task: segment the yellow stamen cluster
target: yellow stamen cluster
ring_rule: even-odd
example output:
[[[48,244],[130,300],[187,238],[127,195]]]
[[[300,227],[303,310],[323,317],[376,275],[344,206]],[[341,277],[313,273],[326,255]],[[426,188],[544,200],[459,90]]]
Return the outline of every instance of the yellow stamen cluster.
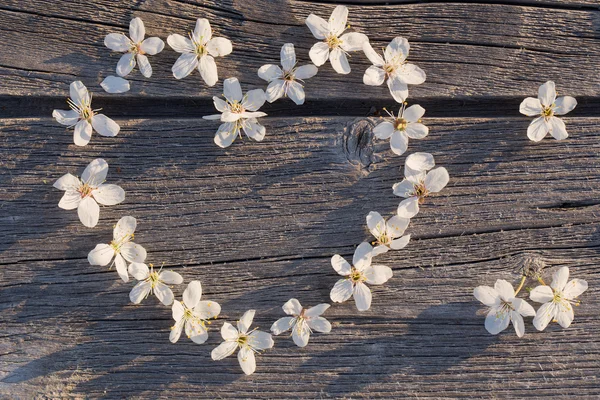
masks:
[[[341,42],[341,41],[337,36],[333,35],[329,35],[325,40],[328,45],[331,49],[334,49],[340,46]]]
[[[80,192],[81,198],[83,198],[91,196],[91,191],[92,193],[93,188],[87,184],[82,184],[78,189],[79,194]]]
[[[419,199],[419,204],[423,204],[425,200],[425,197],[427,197],[429,193],[427,189],[424,184],[425,183],[421,183],[419,184],[414,186],[414,195],[418,197]]]
[[[394,129],[398,131],[405,131],[407,127],[408,123],[408,121],[403,118],[399,117],[394,120]]]
[[[349,279],[354,283],[363,282],[367,279],[366,278],[361,271],[358,270],[354,267],[352,267],[351,274],[350,272]]]

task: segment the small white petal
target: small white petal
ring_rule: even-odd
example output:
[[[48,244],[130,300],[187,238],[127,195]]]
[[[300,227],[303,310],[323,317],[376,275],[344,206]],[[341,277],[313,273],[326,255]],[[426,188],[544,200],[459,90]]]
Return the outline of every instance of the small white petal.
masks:
[[[290,99],[297,105],[301,105],[304,104],[305,100],[305,93],[303,88],[301,84],[297,82],[293,81],[288,83],[288,90],[287,94]]]
[[[371,211],[366,218],[367,226],[371,233],[374,237],[379,238],[383,234],[387,232],[386,223],[383,217],[377,212]]]
[[[403,118],[409,122],[414,123],[418,122],[423,116],[425,112],[425,109],[421,106],[417,104],[415,104],[405,109],[402,115]]]
[[[194,53],[194,46],[192,42],[187,38],[179,34],[172,34],[167,37],[167,42],[171,48],[177,52],[182,53]]]
[[[162,271],[159,275],[159,279],[163,282],[167,284],[180,284],[183,282],[183,278],[180,274],[173,271],[168,270],[166,271]]]
[[[515,296],[515,292],[513,287],[510,283],[505,280],[501,279],[498,279],[495,283],[494,288],[495,290],[499,295],[505,302],[511,301]]]
[[[359,281],[355,286],[353,294],[356,306],[359,311],[367,311],[370,307],[372,299],[372,294],[370,289],[366,285]]]
[[[284,96],[285,92],[285,81],[280,79],[276,79],[269,83],[266,92],[266,100],[271,103],[280,98]]]
[[[223,338],[223,339],[228,340],[234,340],[238,338],[238,331],[234,326],[227,322],[225,322],[222,327],[220,331]]]
[[[185,308],[181,301],[175,301],[172,306],[172,316],[175,321],[179,321],[183,319],[185,312]]]
[[[164,48],[164,42],[160,38],[156,37],[153,37],[146,39],[141,43],[140,48],[143,52],[149,55],[155,55],[161,52]]]
[[[405,84],[411,84],[415,85],[422,84],[426,79],[426,75],[424,71],[416,65],[412,64],[404,64],[394,73],[394,77],[400,80]]]
[[[330,293],[330,297],[332,301],[340,303],[346,301],[352,296],[353,292],[353,287],[352,282],[348,279],[341,279],[336,282]]]
[[[380,285],[388,281],[393,275],[391,268],[381,265],[373,265],[365,269],[364,274],[367,279],[367,283],[376,285]]]
[[[552,116],[548,121],[549,132],[555,139],[560,140],[567,139],[568,135],[565,124],[560,118]]]
[[[374,66],[380,67],[384,65],[385,64],[385,60],[373,49],[369,41],[365,41],[364,43],[363,41],[362,49],[365,54]]]
[[[326,43],[322,42],[318,42],[312,46],[309,52],[309,56],[314,65],[318,67],[323,65],[327,61],[329,57],[329,47]]]
[[[571,300],[576,298],[588,289],[588,284],[585,280],[579,279],[573,279],[567,284],[563,290],[563,294],[567,299]]]
[[[293,298],[289,300],[282,307],[284,312],[289,315],[299,315],[302,311],[302,307],[300,303],[297,299]]]
[[[500,312],[498,308],[492,308],[489,312],[485,320],[485,327],[487,331],[493,335],[495,335],[499,333],[507,328],[510,322],[510,317],[509,313]]]
[[[554,294],[552,288],[548,286],[542,285],[543,286],[538,286],[531,291],[529,296],[531,300],[540,303],[545,303],[553,300]]]
[[[92,195],[94,200],[103,205],[115,205],[121,203],[125,198],[125,192],[120,186],[112,184],[103,184],[96,189],[92,191]]]
[[[540,86],[538,93],[538,98],[543,106],[551,106],[554,102],[556,98],[555,82],[549,81]]]
[[[567,267],[561,267],[554,273],[552,279],[551,288],[558,291],[563,291],[563,290],[567,284],[567,283],[569,276],[569,268]]]
[[[233,49],[232,42],[228,39],[220,37],[216,37],[207,42],[206,48],[209,54],[214,57],[221,56],[225,56],[231,53]]]
[[[52,186],[58,189],[64,191],[69,190],[76,191],[79,187],[81,183],[79,179],[73,175],[69,173],[67,173],[57,180]]]
[[[218,129],[214,138],[214,141],[219,147],[224,148],[228,147],[232,144],[236,137],[235,129],[235,123],[227,122],[228,123],[221,124]]]
[[[308,324],[310,328],[314,331],[325,333],[329,333],[330,332],[332,327],[331,326],[330,322],[326,319],[322,317],[316,317],[308,320],[307,321]]]
[[[283,73],[279,66],[271,64],[265,64],[259,68],[258,72],[258,76],[265,81],[270,82],[276,79],[279,79],[283,77]]]
[[[78,105],[85,104],[90,104],[90,98],[89,93],[87,89],[84,84],[80,81],[75,81],[70,84],[70,96],[73,102]]]
[[[274,335],[278,335],[288,330],[292,327],[292,324],[295,319],[294,317],[282,317],[272,324],[271,328],[270,329],[271,331]]]
[[[394,126],[391,122],[387,121],[383,121],[372,130],[377,139],[388,139],[393,133],[395,129],[394,130]]]
[[[412,218],[419,213],[419,208],[418,199],[415,195],[414,197],[410,197],[402,201],[399,205],[397,211],[397,215],[404,218]]]
[[[227,341],[222,343],[214,349],[212,350],[211,354],[211,358],[216,361],[227,357],[234,353],[237,348],[237,343],[232,341]]]
[[[145,78],[150,78],[152,75],[152,68],[146,55],[138,54],[137,57],[137,61],[139,68],[139,69],[143,76],[147,77]]]
[[[81,201],[81,196],[79,192],[75,190],[66,190],[66,191],[59,202],[58,205],[59,208],[67,210],[72,210],[78,208]]]
[[[115,226],[113,233],[113,239],[120,240],[126,237],[133,235],[137,226],[137,222],[135,218],[130,216],[125,216],[120,219]]]
[[[80,220],[84,226],[89,227],[94,227],[97,225],[99,218],[99,207],[97,203],[92,197],[87,197],[82,199],[78,207],[78,215]]]
[[[127,269],[127,265],[124,259],[121,255],[117,253],[115,257],[115,264],[116,270],[119,276],[124,282],[128,282],[129,281],[129,277]]]
[[[330,304],[319,304],[310,308],[305,311],[305,316],[308,318],[314,318],[319,316],[323,314],[326,310],[330,308]]]
[[[547,326],[555,317],[557,312],[557,308],[556,304],[552,302],[549,302],[542,305],[538,310],[533,320],[533,324],[536,329],[542,332]]]
[[[435,165],[434,157],[430,153],[418,152],[417,153],[413,153],[407,157],[405,162],[405,166],[415,171],[423,171],[432,169]]]
[[[524,99],[520,105],[519,111],[523,114],[529,116],[537,116],[541,114],[543,110],[539,99],[530,97]]]
[[[356,269],[360,271],[364,270],[366,268],[371,265],[372,253],[371,255],[373,249],[371,245],[367,242],[363,242],[358,245],[354,253],[353,258],[353,264]]]
[[[254,353],[249,347],[242,347],[238,353],[238,360],[241,367],[243,371],[246,375],[250,375],[256,371],[256,365]]]
[[[308,27],[315,38],[320,39],[325,39],[329,33],[328,22],[324,20],[324,19],[313,14],[311,14],[306,18],[305,22]]]
[[[348,8],[344,6],[336,6],[329,19],[328,23],[328,27],[329,33],[334,34],[332,35],[338,36],[345,30],[347,21],[348,13]]]
[[[444,167],[438,167],[428,172],[424,181],[425,186],[429,192],[439,192],[448,184],[449,180],[449,175],[447,171]]]
[[[426,126],[420,123],[408,123],[406,129],[406,133],[409,138],[416,139],[421,139],[427,136],[429,132],[429,128]]]
[[[409,53],[410,47],[408,40],[402,37],[396,37],[388,45],[384,52],[385,58],[388,62],[394,60],[397,62],[403,62],[407,57]]]
[[[160,282],[158,282],[153,289],[155,295],[158,299],[163,305],[168,306],[172,304],[174,300],[174,296],[172,290],[166,285]]]
[[[202,289],[201,282],[194,280],[189,283],[182,296],[184,304],[190,309],[195,308],[198,304],[201,298],[202,293]]]
[[[244,314],[237,323],[237,328],[239,332],[243,334],[247,332],[252,323],[255,314],[255,310],[248,310],[248,311],[244,313]]]
[[[335,271],[339,274],[343,276],[345,276],[349,275],[351,271],[351,267],[349,263],[342,257],[341,256],[336,254],[331,259],[331,264]]]
[[[208,320],[206,319],[216,318],[220,314],[221,310],[221,306],[217,302],[211,301],[200,301],[194,309],[195,312],[199,315],[201,319]]]
[[[217,67],[215,61],[213,57],[209,55],[205,55],[200,58],[198,66],[201,75],[203,79],[208,86],[213,86],[217,83],[218,79],[218,74]]]
[[[397,75],[393,75],[387,80],[387,84],[391,94],[395,101],[399,103],[403,103],[408,97],[408,89],[407,85],[403,81],[399,79]]]
[[[379,86],[384,83],[386,74],[384,70],[379,67],[375,66],[370,66],[365,72],[363,76],[363,83],[367,85],[375,86]]]
[[[74,125],[78,122],[79,118],[79,113],[73,110],[54,110],[52,114],[53,118],[55,118],[57,122],[63,125],[70,126]]]
[[[544,117],[538,117],[532,121],[528,128],[527,133],[528,138],[533,141],[537,142],[542,140],[546,135],[549,132],[550,128],[546,121]]]
[[[115,251],[110,245],[106,244],[97,244],[93,250],[89,252],[88,257],[88,262],[92,265],[106,266],[110,263],[112,259],[115,255]]]
[[[92,117],[92,125],[95,131],[101,135],[107,137],[113,137],[117,135],[120,131],[120,126],[116,122],[102,114],[97,114]]]
[[[223,86],[223,91],[224,95],[228,101],[232,103],[236,101],[241,102],[243,97],[242,90],[239,82],[237,78],[229,78],[224,81]]]
[[[252,118],[247,120],[243,126],[243,129],[247,136],[257,141],[261,141],[264,139],[266,132],[266,128],[262,125],[256,121],[256,119]]]
[[[145,32],[145,28],[142,20],[138,16],[130,21],[129,31],[130,37],[133,42],[138,43],[144,40]]]
[[[201,344],[205,343],[208,338],[208,333],[206,329],[203,325],[199,324],[192,324],[189,320],[186,323],[186,329],[188,324],[190,325],[189,336],[192,341],[197,344]],[[187,333],[188,328],[185,332]]]
[[[413,191],[414,193],[414,183],[408,180],[409,179],[405,179],[402,181],[394,184],[392,188],[393,188],[393,194],[397,196],[407,198],[412,197],[414,196]]]
[[[292,337],[295,344],[299,347],[304,347],[308,344],[310,336],[310,330],[308,325],[305,320],[301,322],[296,324],[292,331]]]
[[[282,46],[280,53],[281,64],[284,71],[291,71],[294,67],[296,63],[296,56],[294,46],[292,43],[287,43]]]
[[[557,115],[562,115],[566,114],[571,111],[576,107],[577,103],[576,99],[570,96],[564,96],[556,99],[555,104],[554,113]]]
[[[170,336],[169,334],[169,339],[171,343],[176,343],[179,339],[183,329],[185,323],[185,319],[178,319],[175,324],[171,329]],[[173,308],[175,308],[177,304],[178,305],[182,305],[177,301],[173,303]]]
[[[173,76],[177,79],[181,79],[187,77],[198,65],[198,58],[196,54],[190,53],[184,53],[179,57],[175,63],[172,68]]]
[[[561,327],[568,328],[571,324],[574,318],[574,313],[573,308],[571,304],[563,300],[559,305],[556,306],[556,311],[555,318]]]
[[[130,301],[135,304],[139,304],[143,299],[147,297],[150,292],[151,288],[151,282],[141,281],[136,284],[129,294]]]
[[[194,40],[198,43],[205,44],[212,39],[212,30],[210,24],[208,20],[204,18],[199,18],[196,22],[195,28],[192,34]]]
[[[115,94],[120,93],[124,93],[130,90],[130,84],[127,80],[120,77],[113,76],[108,76],[102,81],[101,86],[107,93]]]
[[[129,274],[133,276],[136,280],[140,280],[140,281],[144,280],[149,277],[150,271],[147,265],[143,263],[137,263],[135,262],[130,264],[128,270]]]
[[[516,333],[518,337],[522,337],[523,336],[525,332],[524,321],[522,316],[518,313],[514,311],[510,311],[510,318],[513,324]]]
[[[410,241],[410,235],[406,235],[398,239],[392,241],[390,245],[390,248],[394,250],[398,250],[402,249],[407,246]]]
[[[91,139],[92,131],[92,125],[86,120],[81,119],[75,126],[74,133],[74,144],[78,146],[84,146],[88,144]]]
[[[368,41],[367,36],[361,33],[356,32],[353,32],[342,35],[340,38],[341,43],[340,48],[346,52],[358,51],[363,49],[363,44]]]
[[[499,295],[497,291],[493,288],[489,286],[479,286],[474,289],[473,296],[474,294],[475,298],[485,305],[491,307],[495,307],[500,305],[501,300]]]
[[[523,316],[533,317],[536,313],[534,308],[528,303],[524,300],[519,298],[515,298],[512,302],[512,305],[516,312]]]
[[[388,220],[386,224],[387,234],[392,238],[397,238],[403,235],[411,220],[407,218],[398,217],[400,216],[395,215]]]
[[[336,48],[331,51],[329,58],[331,65],[336,72],[342,74],[349,74],[351,71],[346,55],[340,48]]]
[[[248,343],[253,349],[258,350],[263,350],[268,349],[273,347],[274,343],[271,334],[261,331],[255,331],[250,333]]]
[[[404,132],[400,131],[394,131],[390,139],[390,147],[393,152],[398,155],[401,155],[405,153],[408,147],[408,136]]]
[[[131,42],[129,38],[123,34],[119,33],[111,33],[106,36],[104,42],[105,46],[114,51],[125,52],[129,50],[131,45]]]
[[[127,53],[122,56],[117,64],[116,71],[117,74],[122,77],[126,76],[132,71],[136,64],[135,57],[135,53]]]
[[[247,92],[246,96],[242,102],[242,106],[247,110],[252,111],[256,111],[263,106],[266,100],[265,92],[261,89],[255,89]]]
[[[318,71],[318,69],[315,65],[311,64],[306,64],[308,65],[304,65],[297,68],[293,76],[297,79],[305,80],[310,78],[316,75]]]

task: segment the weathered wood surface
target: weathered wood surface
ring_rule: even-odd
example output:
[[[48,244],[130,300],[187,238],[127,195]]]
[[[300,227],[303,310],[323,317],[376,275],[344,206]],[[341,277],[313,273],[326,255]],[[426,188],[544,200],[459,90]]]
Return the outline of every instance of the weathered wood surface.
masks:
[[[25,399],[74,397],[139,398],[315,398],[328,397],[503,398],[544,397],[595,398],[600,396],[600,325],[598,321],[600,189],[599,116],[600,14],[594,1],[505,1],[501,4],[432,3],[352,6],[350,23],[381,45],[400,34],[413,42],[412,59],[428,72],[428,82],[411,90],[432,117],[426,120],[431,132],[427,139],[410,142],[409,152],[428,151],[450,172],[451,182],[441,194],[430,199],[408,229],[414,239],[406,249],[380,256],[396,275],[384,286],[375,288],[372,310],[359,314],[351,302],[333,307],[325,314],[335,325],[330,335],[314,334],[308,347],[300,350],[285,336],[276,338],[276,347],[258,358],[258,372],[244,377],[235,358],[212,363],[209,351],[221,341],[218,329],[224,320],[234,320],[250,307],[257,309],[257,323],[263,330],[283,314],[280,307],[292,295],[306,305],[329,301],[329,290],[337,279],[328,259],[336,252],[350,257],[356,244],[369,238],[363,219],[371,209],[391,216],[399,204],[390,187],[400,179],[405,157],[393,156],[386,142],[373,141],[370,129],[381,106],[393,104],[386,90],[361,85],[366,58],[356,55],[350,76],[337,76],[326,65],[307,86],[308,102],[300,108],[285,100],[266,107],[267,138],[261,143],[244,140],[223,151],[211,142],[217,125],[198,118],[212,110],[210,99],[221,87],[206,88],[197,73],[179,82],[169,72],[177,54],[169,50],[151,59],[155,74],[150,81],[133,74],[133,91],[116,97],[100,93],[101,77],[112,73],[117,60],[101,43],[106,33],[125,29],[132,16],[142,16],[150,36],[190,30],[196,17],[209,17],[216,31],[234,40],[234,53],[218,62],[222,76],[239,76],[245,86],[264,86],[254,73],[261,64],[276,61],[281,43],[295,42],[300,59],[315,41],[302,22],[311,11],[326,17],[333,6],[308,2],[223,2],[153,1],[135,2],[7,1],[0,5],[0,118],[0,327],[0,397]],[[112,225],[124,214],[138,217],[137,242],[148,248],[148,261],[179,271],[186,280],[201,279],[206,296],[223,304],[223,315],[212,326],[208,343],[200,346],[182,338],[176,346],[168,342],[170,310],[151,299],[136,307],[128,302],[129,285],[117,280],[116,272],[87,264],[86,255],[95,244],[111,239]],[[473,287],[499,279],[518,280],[518,265],[527,257],[540,257],[551,271],[562,265],[590,283],[571,328],[563,330],[554,326],[539,334],[527,320],[525,337],[518,339],[511,330],[493,337],[483,329],[483,308],[472,297]],[[75,213],[57,208],[61,194],[51,184],[66,171],[79,174],[88,162],[99,156],[110,162],[109,179],[127,190],[124,204],[102,208],[100,224],[94,229],[83,228]],[[97,92],[96,103],[123,126],[118,138],[95,137],[84,149],[72,145],[72,134],[48,117],[53,107],[63,106],[69,82],[80,78]],[[518,116],[518,103],[547,79],[555,79],[562,94],[576,95],[581,104],[567,121],[569,140],[532,143],[524,136],[529,120]]]

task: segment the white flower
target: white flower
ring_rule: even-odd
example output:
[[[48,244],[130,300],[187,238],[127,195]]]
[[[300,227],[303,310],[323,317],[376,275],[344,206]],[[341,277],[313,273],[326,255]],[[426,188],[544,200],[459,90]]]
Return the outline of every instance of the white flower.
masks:
[[[65,174],[54,183],[54,187],[65,192],[58,205],[61,208],[67,210],[77,209],[80,220],[86,227],[93,227],[97,225],[99,218],[99,208],[98,203],[105,205],[113,205],[121,203],[125,198],[125,191],[120,187],[113,184],[104,184],[108,170],[108,165],[106,161],[102,159],[94,159],[85,169],[80,179],[69,173]]]
[[[92,133],[92,128],[102,136],[114,137],[119,133],[120,129],[119,125],[109,118],[102,114],[98,114],[91,107],[91,95],[81,81],[75,81],[70,84],[70,98],[67,102],[72,110],[54,110],[52,115],[58,123],[71,127],[75,125],[74,134],[74,143],[79,146],[84,146],[89,143]]]
[[[336,72],[343,74],[348,74],[351,70],[346,56],[347,52],[357,51],[362,49],[363,43],[368,41],[367,35],[355,32],[349,33],[341,35],[346,28],[346,24],[348,15],[348,9],[344,6],[337,6],[331,15],[328,22],[314,14],[310,14],[305,21],[315,38],[324,40],[313,45],[310,50],[309,55],[312,61],[317,67],[322,65],[329,59],[332,66]]]
[[[115,70],[119,76],[123,77],[129,74],[136,65],[136,57],[140,71],[145,77],[150,78],[152,74],[152,69],[146,54],[151,55],[155,55],[161,52],[164,47],[164,43],[159,37],[151,37],[144,40],[145,34],[145,29],[143,21],[137,17],[131,20],[129,28],[129,39],[126,35],[119,33],[112,33],[105,36],[104,45],[114,51],[125,53],[120,59]]]
[[[130,84],[127,80],[120,77],[117,77],[110,75],[103,80],[100,85],[107,93],[116,94],[120,93],[124,93],[130,90]]]
[[[241,138],[241,131],[243,130],[247,136],[257,141],[263,141],[266,131],[265,127],[257,122],[257,118],[268,115],[257,110],[266,102],[265,92],[261,89],[250,90],[243,96],[240,84],[237,78],[229,78],[224,81],[224,94],[226,101],[216,96],[213,97],[215,108],[223,114],[216,114],[202,117],[208,120],[215,120],[220,119],[223,123],[219,127],[215,136],[214,141],[217,145],[223,148],[230,146],[239,134]]]
[[[219,304],[213,301],[200,301],[202,293],[202,287],[200,281],[191,281],[183,294],[183,301],[174,301],[172,308],[172,315],[175,322],[175,326],[171,327],[170,340],[173,344],[178,341],[184,326],[187,337],[197,344],[202,344],[207,340],[208,334],[206,324],[210,324],[209,319],[215,318],[219,315],[221,308]]]
[[[401,217],[406,218],[413,218],[419,211],[419,207],[430,194],[441,191],[447,184],[449,180],[449,176],[447,170],[442,167],[437,168],[427,172],[435,166],[434,159],[432,155],[428,153],[413,153],[406,158],[405,165],[405,179],[401,182],[397,183],[393,185],[393,191],[394,195],[406,198],[399,205],[397,214]]]
[[[362,47],[365,54],[374,65],[366,70],[362,80],[366,85],[379,86],[387,79],[387,84],[391,94],[396,101],[400,103],[404,102],[408,97],[408,84],[418,85],[426,81],[426,75],[424,71],[414,64],[406,63],[406,58],[408,57],[410,46],[407,40],[401,37],[397,37],[386,47],[383,58],[374,50],[368,41],[364,42]]]
[[[410,219],[400,217],[396,215],[391,218],[386,222],[384,218],[377,212],[371,211],[366,218],[368,228],[376,240],[373,244],[377,245],[373,250],[372,255],[373,257],[386,252],[390,249],[397,250],[404,248],[409,243],[410,235],[401,236],[409,225]]]
[[[344,258],[337,254],[332,257],[331,263],[335,271],[346,278],[339,280],[334,286],[330,293],[331,300],[335,302],[344,302],[353,296],[355,301],[356,306],[359,311],[365,311],[369,309],[371,304],[372,295],[370,290],[365,283],[376,285],[381,285],[387,281],[392,277],[393,273],[389,267],[381,265],[371,265],[373,248],[369,243],[363,242],[357,248],[353,257],[353,267]]]
[[[416,139],[422,139],[428,135],[429,130],[426,126],[422,124],[420,119],[425,114],[425,109],[419,105],[413,105],[407,108],[404,102],[400,109],[398,118],[386,110],[392,121],[385,121],[381,123],[374,128],[373,132],[378,139],[386,139],[390,138],[390,146],[393,152],[398,155],[402,155],[407,150],[409,138]]]
[[[318,71],[317,67],[311,64],[296,67],[296,56],[293,43],[287,43],[282,46],[280,54],[282,69],[278,65],[266,64],[259,68],[258,72],[258,76],[262,79],[270,82],[266,91],[266,98],[269,104],[282,97],[287,96],[298,105],[304,104],[305,96],[303,85],[298,82],[313,77]]]
[[[197,66],[203,79],[208,86],[214,86],[218,80],[218,75],[217,68],[214,57],[225,56],[232,52],[232,44],[230,40],[219,37],[212,38],[212,32],[210,24],[207,19],[198,19],[194,31],[190,34],[188,39],[181,35],[177,34],[171,34],[167,39],[168,44],[177,52],[182,54],[173,66],[172,69],[173,74],[176,79],[181,79],[188,76]]]
[[[211,351],[211,356],[213,360],[220,360],[231,355],[239,346],[238,359],[239,363],[246,376],[251,374],[256,370],[256,365],[254,353],[267,349],[272,348],[274,344],[271,334],[264,332],[255,329],[249,332],[248,331],[255,314],[255,310],[248,310],[237,323],[237,329],[229,323],[225,322],[221,329],[221,335],[225,341]]]
[[[534,326],[541,332],[546,328],[550,321],[558,322],[564,328],[568,328],[571,324],[574,318],[573,304],[578,305],[577,297],[587,290],[588,286],[586,280],[574,279],[567,283],[569,276],[569,271],[568,267],[563,267],[554,273],[551,286],[542,285],[537,287],[530,292],[530,299],[539,303],[544,303],[538,310],[533,321]]]
[[[293,317],[283,317],[276,321],[271,327],[271,331],[274,335],[278,335],[292,328],[292,337],[295,344],[300,347],[305,347],[308,343],[310,335],[313,330],[324,333],[329,333],[331,330],[331,325],[328,320],[320,316],[331,306],[328,304],[322,304],[306,309],[303,308],[297,299],[292,298],[282,306],[284,312]]]
[[[507,328],[510,322],[512,322],[518,337],[523,337],[525,330],[523,316],[531,317],[535,315],[535,311],[533,307],[524,300],[515,297],[515,292],[513,286],[505,280],[500,279],[496,281],[494,288],[487,286],[480,286],[474,289],[474,296],[482,303],[491,308],[485,320],[485,327],[488,332],[495,335]]]
[[[150,264],[150,270],[146,264],[134,262],[129,265],[128,270],[130,275],[139,281],[131,291],[129,297],[134,304],[138,304],[150,294],[153,293],[164,305],[168,306],[173,303],[174,297],[172,290],[166,285],[173,284],[180,284],[184,281],[181,275],[172,271],[162,271],[162,267],[158,272],[155,272],[152,264]]]
[[[530,140],[535,141],[540,141],[549,133],[557,140],[567,139],[568,135],[564,122],[554,115],[562,115],[566,114],[575,108],[577,104],[576,99],[570,96],[565,96],[556,98],[555,82],[549,81],[539,87],[538,98],[528,97],[520,104],[520,112],[526,116],[539,116],[532,121],[528,128],[527,133]]]
[[[114,257],[113,263],[116,267],[117,272],[123,281],[128,282],[129,278],[127,270],[127,262],[144,262],[147,254],[145,249],[141,246],[132,242],[136,226],[136,218],[129,216],[125,216],[120,219],[114,228],[113,235],[113,241],[109,244],[98,244],[88,255],[88,260],[91,265],[107,266]]]

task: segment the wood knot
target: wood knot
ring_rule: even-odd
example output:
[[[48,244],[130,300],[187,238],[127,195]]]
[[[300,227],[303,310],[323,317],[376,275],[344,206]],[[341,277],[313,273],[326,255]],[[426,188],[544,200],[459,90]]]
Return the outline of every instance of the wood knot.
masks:
[[[352,164],[358,165],[367,170],[375,161],[373,146],[373,137],[374,139],[373,129],[375,125],[372,120],[364,118],[357,118],[346,126],[343,137],[343,141],[344,151],[347,158]]]

